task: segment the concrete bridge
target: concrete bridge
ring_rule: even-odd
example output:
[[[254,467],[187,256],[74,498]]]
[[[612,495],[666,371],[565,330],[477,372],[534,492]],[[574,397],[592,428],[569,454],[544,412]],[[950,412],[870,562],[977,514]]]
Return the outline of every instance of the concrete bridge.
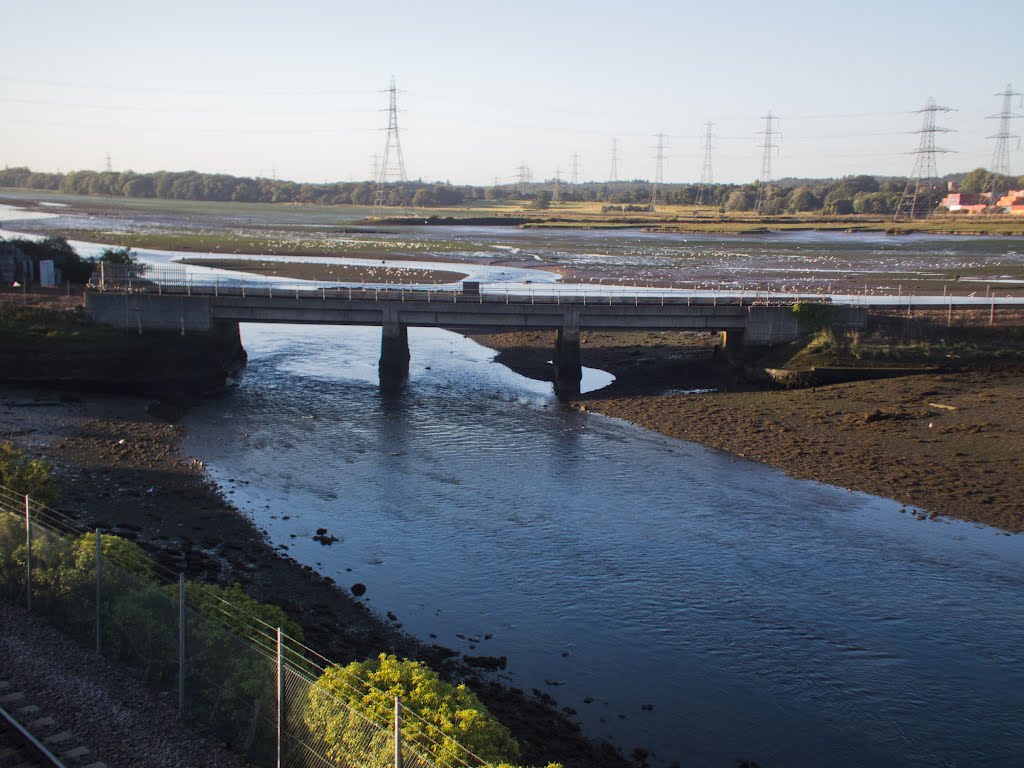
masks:
[[[768,302],[750,297],[722,299],[668,294],[630,296],[596,293],[544,293],[535,295],[482,292],[471,283],[459,291],[444,290],[335,287],[279,288],[267,283],[256,286],[237,285],[167,286],[136,282],[130,290],[89,290],[85,296],[87,313],[95,320],[131,331],[172,330],[184,333],[211,332],[221,325],[245,322],[382,326],[382,338],[379,368],[382,386],[404,381],[409,371],[408,327],[479,328],[511,330],[540,329],[556,331],[554,362],[557,390],[566,394],[578,391],[581,378],[580,332],[586,330],[672,330],[722,333],[726,355],[734,355],[741,344],[778,344],[793,340],[801,333],[791,302]],[[848,327],[862,327],[866,319],[866,307],[837,306],[835,322]]]

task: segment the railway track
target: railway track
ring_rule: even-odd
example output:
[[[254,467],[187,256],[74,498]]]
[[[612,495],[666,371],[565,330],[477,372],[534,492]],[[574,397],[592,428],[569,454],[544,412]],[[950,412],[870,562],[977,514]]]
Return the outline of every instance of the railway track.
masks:
[[[31,702],[29,695],[4,680],[0,680],[0,768],[107,768],[106,764],[98,761],[81,740],[69,731],[62,729],[57,721]]]

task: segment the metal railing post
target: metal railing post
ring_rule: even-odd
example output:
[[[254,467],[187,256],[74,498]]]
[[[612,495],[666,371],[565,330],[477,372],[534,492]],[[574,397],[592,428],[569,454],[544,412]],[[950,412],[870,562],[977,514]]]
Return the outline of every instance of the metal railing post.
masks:
[[[101,633],[102,629],[101,620],[101,602],[102,562],[101,532],[98,527],[95,532],[96,568],[96,649],[97,655],[101,654]]]
[[[32,535],[31,528],[30,497],[26,493],[25,498],[25,519],[26,541],[26,579],[27,601],[27,610],[32,611]]]
[[[185,689],[186,663],[185,642],[186,638],[185,615],[185,576],[182,572],[179,576],[179,691],[178,703],[179,714],[183,714],[185,706]]]
[[[284,727],[284,677],[282,643],[282,630],[278,626],[277,631],[276,656],[276,697],[277,703],[276,754],[276,768],[283,768],[283,749]]]
[[[400,701],[397,695],[394,702],[394,768],[402,768],[402,758],[401,745],[400,726],[401,722],[400,707]]]

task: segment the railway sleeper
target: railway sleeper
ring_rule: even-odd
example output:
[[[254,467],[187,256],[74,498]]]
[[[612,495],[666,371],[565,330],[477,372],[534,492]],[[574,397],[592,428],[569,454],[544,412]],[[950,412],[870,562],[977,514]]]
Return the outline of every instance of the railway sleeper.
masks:
[[[72,732],[61,729],[56,719],[45,714],[40,707],[32,703],[26,692],[18,690],[7,681],[0,680],[0,768],[107,768],[106,764],[96,761],[90,750]]]

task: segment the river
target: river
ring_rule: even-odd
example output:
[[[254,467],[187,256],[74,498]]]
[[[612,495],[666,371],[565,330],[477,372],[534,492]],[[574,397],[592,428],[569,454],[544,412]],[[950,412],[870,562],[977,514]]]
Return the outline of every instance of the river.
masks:
[[[1015,765],[1024,751],[1024,538],[965,523],[918,521],[887,500],[787,477],[782,472],[613,420],[562,408],[547,385],[523,378],[493,361],[493,353],[458,335],[435,329],[410,329],[411,378],[403,394],[385,397],[376,385],[380,329],[242,325],[242,337],[251,359],[237,389],[189,414],[185,450],[203,460],[231,499],[292,556],[345,585],[364,583],[367,603],[382,615],[391,611],[409,632],[469,654],[507,655],[506,681],[527,690],[538,688],[576,711],[588,735],[608,738],[628,753],[638,746],[653,752],[653,764],[733,766],[738,757],[768,766]],[[340,539],[328,547],[311,540],[321,526]]]

